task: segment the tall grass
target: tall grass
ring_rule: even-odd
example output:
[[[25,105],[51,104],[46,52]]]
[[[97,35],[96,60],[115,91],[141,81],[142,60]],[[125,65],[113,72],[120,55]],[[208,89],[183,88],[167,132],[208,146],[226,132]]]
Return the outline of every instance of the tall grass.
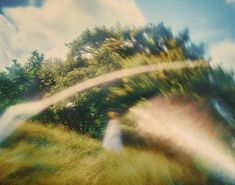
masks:
[[[80,135],[72,131],[69,131],[62,127],[44,126],[38,123],[27,123],[1,144],[0,155],[0,185],[29,185],[33,184],[42,185],[94,185],[92,184],[115,185],[121,184],[128,185],[133,185],[170,184],[206,184],[206,178],[199,169],[195,167],[190,158],[173,158],[166,155],[160,151],[148,150],[138,147],[131,146],[125,147],[123,152],[117,153],[107,152],[101,148],[101,143],[84,135]]]

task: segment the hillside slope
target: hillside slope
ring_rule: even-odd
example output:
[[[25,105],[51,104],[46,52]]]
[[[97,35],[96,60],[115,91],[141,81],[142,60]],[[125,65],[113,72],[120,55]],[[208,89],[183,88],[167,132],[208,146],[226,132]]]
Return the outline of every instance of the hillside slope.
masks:
[[[37,184],[50,185],[68,184],[70,185],[85,184],[89,185],[94,184],[160,184],[205,184],[206,179],[202,173],[194,166],[189,157],[181,156],[166,156],[160,151],[146,150],[136,147],[125,147],[124,151],[120,153],[112,153],[104,151],[101,147],[101,143],[86,136],[77,134],[64,128],[59,128],[44,126],[38,123],[27,123],[16,132],[1,145],[0,156],[0,184],[5,185]]]

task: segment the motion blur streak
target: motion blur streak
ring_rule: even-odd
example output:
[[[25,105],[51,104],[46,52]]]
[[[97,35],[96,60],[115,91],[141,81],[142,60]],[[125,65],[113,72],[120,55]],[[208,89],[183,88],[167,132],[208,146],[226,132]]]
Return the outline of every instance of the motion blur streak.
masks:
[[[190,108],[186,106],[175,106],[167,105],[154,99],[144,105],[132,108],[131,111],[134,115],[137,121],[137,126],[140,131],[150,134],[158,138],[163,139],[170,141],[173,145],[198,159],[203,160],[207,168],[211,169],[215,172],[224,175],[232,180],[235,180],[235,162],[233,158],[229,153],[229,150],[215,137],[208,132],[210,131],[204,128],[210,123],[206,116],[203,117],[202,113],[196,113],[197,111],[190,112],[188,111]]]
[[[166,63],[162,63],[150,65],[146,65],[138,67],[126,69],[109,73],[101,76],[90,79],[68,88],[48,98],[45,98],[41,100],[12,106],[7,109],[0,119],[0,141],[1,141],[14,131],[17,128],[26,120],[35,115],[39,113],[51,105],[55,104],[62,100],[72,96],[77,93],[82,92],[96,86],[102,85],[108,82],[112,82],[119,79],[126,77],[148,72],[164,70],[176,68],[190,68],[202,66],[208,66],[208,63],[204,62],[196,61],[192,62],[188,61],[180,61],[178,62]]]

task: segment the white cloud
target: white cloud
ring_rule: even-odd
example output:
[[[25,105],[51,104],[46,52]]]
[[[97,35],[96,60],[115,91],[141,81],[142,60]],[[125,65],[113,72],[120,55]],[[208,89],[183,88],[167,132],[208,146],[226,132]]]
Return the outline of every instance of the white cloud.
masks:
[[[41,52],[44,52],[49,58],[51,56],[64,58],[66,53],[66,48],[64,44],[69,42],[76,38],[84,29],[102,25],[113,26],[119,22],[123,25],[142,25],[145,23],[145,19],[134,0],[59,0],[61,1],[53,0],[47,0],[43,8],[25,7],[4,9],[4,13],[15,23],[16,27],[4,17],[0,15],[0,67],[5,66],[8,61],[14,58],[23,59],[29,56],[31,51],[37,49]]]
[[[209,48],[209,55],[210,55],[212,59],[211,63],[213,66],[220,65],[226,69],[229,70],[233,69],[235,72],[235,42],[234,42],[227,40],[222,42],[221,42],[214,45]]]
[[[235,0],[225,0],[225,3],[229,5],[230,6],[232,6],[235,10]]]
[[[225,3],[230,4],[231,4],[235,3],[235,0],[225,0]]]

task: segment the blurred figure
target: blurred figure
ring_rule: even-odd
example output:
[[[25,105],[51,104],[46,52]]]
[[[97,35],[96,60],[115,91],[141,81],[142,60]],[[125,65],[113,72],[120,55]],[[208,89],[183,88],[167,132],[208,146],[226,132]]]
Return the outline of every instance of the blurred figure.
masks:
[[[121,131],[119,121],[118,122],[117,115],[119,115],[115,112],[108,112],[108,116],[110,120],[108,123],[107,130],[106,128],[105,134],[103,140],[103,146],[106,150],[113,151],[118,151],[122,150],[123,146],[122,147]]]

